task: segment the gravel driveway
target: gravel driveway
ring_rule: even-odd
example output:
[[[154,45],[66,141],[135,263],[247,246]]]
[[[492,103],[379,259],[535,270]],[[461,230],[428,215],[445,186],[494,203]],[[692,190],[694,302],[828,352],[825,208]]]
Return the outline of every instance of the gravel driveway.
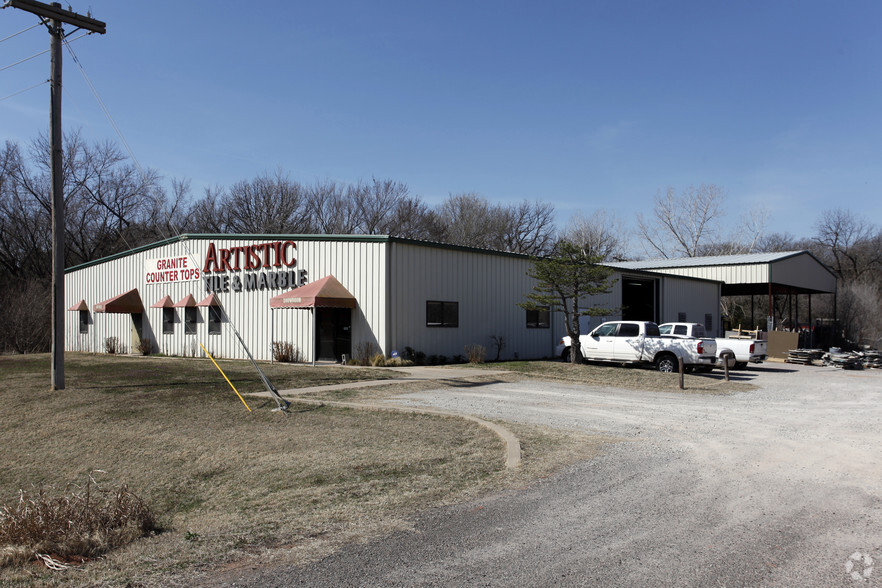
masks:
[[[486,418],[591,432],[622,438],[597,457],[523,489],[496,494],[475,502],[431,511],[421,517],[415,528],[367,545],[353,545],[314,565],[258,573],[234,585],[290,586],[882,586],[882,371],[853,372],[820,367],[767,364],[738,374],[760,389],[731,395],[702,395],[644,392],[531,382],[429,391],[398,397],[395,402],[453,410]]]

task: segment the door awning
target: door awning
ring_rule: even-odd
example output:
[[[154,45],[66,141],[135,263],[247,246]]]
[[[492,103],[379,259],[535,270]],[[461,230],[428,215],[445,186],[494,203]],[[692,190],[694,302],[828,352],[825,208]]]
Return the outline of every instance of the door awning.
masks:
[[[174,307],[174,303],[169,295],[167,295],[155,303],[149,308],[170,308]]]
[[[137,289],[133,289],[124,293],[94,305],[94,312],[119,313],[127,314],[132,313],[142,313],[144,309],[142,301]]]
[[[85,301],[86,300],[81,300],[76,304],[67,309],[69,310],[67,311],[88,311],[88,306]]]
[[[321,279],[276,296],[270,300],[270,308],[307,308],[322,307],[355,308],[357,303],[355,298],[332,274]]]
[[[195,299],[192,294],[189,294],[183,298],[178,302],[172,306],[179,308],[184,307],[195,307],[196,303]]]

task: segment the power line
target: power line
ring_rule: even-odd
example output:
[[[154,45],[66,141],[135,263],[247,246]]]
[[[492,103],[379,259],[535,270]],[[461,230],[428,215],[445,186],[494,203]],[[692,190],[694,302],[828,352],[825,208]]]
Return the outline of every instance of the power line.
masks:
[[[8,36],[2,39],[0,39],[0,43],[4,42],[16,36],[40,26],[44,23],[41,22],[31,26],[18,32]]]
[[[49,79],[44,81],[30,87],[19,91],[4,97],[0,98],[0,102],[5,100],[26,92],[33,89],[49,83]]]
[[[50,52],[50,48],[30,56],[19,61],[0,68],[0,72],[21,64],[26,62],[37,57]],[[82,38],[90,34],[91,33],[85,33],[80,36],[70,40],[69,42],[73,42]],[[64,40],[65,44],[69,41]]]
[[[144,171],[135,155],[99,94],[97,90],[86,73],[84,68],[72,48],[65,39],[63,42],[95,98],[129,155],[132,159],[142,178],[146,177]]]

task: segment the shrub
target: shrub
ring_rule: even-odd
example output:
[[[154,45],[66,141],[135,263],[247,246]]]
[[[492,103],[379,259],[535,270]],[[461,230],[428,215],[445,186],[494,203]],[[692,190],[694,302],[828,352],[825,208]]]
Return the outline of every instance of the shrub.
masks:
[[[47,554],[69,560],[79,558],[93,558],[159,531],[157,522],[149,507],[123,484],[116,491],[101,489],[92,477],[84,489],[70,485],[62,496],[51,496],[41,487],[33,495],[22,490],[17,504],[0,506],[0,545],[4,546],[0,566],[13,565],[40,557],[47,565],[54,561]]]
[[[468,359],[469,363],[484,363],[486,356],[486,350],[484,346],[476,344],[466,345],[465,349]]]
[[[426,353],[420,351],[415,352],[413,360],[416,365],[426,365]]]
[[[119,341],[117,337],[109,337],[105,339],[104,345],[106,353],[111,354],[115,354],[119,352]]]
[[[370,358],[370,365],[376,367],[386,367],[386,360],[385,356],[381,353],[377,353]]]
[[[290,342],[272,342],[272,350],[274,361],[286,363],[300,363],[304,360],[300,350]]]
[[[408,359],[404,359],[400,357],[390,358],[385,360],[385,367],[405,367],[414,365],[413,361]]]
[[[152,343],[149,338],[143,337],[140,341],[138,347],[139,351],[143,356],[147,356],[151,354],[152,348]]]
[[[354,365],[366,366],[371,365],[372,358],[377,354],[375,345],[369,341],[364,341],[357,344],[351,363]]]

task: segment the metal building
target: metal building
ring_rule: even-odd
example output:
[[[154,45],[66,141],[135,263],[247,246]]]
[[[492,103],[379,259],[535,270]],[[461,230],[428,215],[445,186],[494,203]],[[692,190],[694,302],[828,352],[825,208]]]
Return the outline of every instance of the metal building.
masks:
[[[491,337],[501,337],[505,342],[501,359],[550,357],[564,330],[562,314],[522,310],[518,305],[532,289],[535,281],[527,275],[532,263],[527,256],[384,236],[334,235],[183,235],[66,270],[65,304],[78,319],[65,321],[67,351],[137,353],[144,346],[154,353],[178,356],[201,356],[203,345],[212,355],[224,358],[245,358],[245,351],[235,335],[237,331],[256,359],[271,360],[273,343],[291,343],[305,361],[334,360],[371,350],[389,355],[407,349],[450,358],[465,355],[466,345],[484,345],[491,360],[496,353]],[[613,309],[605,319],[628,318],[661,322],[686,318],[716,329],[719,324],[720,282],[637,270],[618,270],[612,291],[591,301],[595,305]]]
[[[781,252],[655,260],[617,263],[611,265],[622,270],[642,270],[722,281],[721,296],[746,296],[767,298],[767,330],[773,330],[772,296],[779,295],[794,297],[798,307],[799,295],[807,295],[809,312],[811,316],[811,295],[816,294],[836,294],[837,280],[835,273],[808,251]],[[751,323],[756,324],[755,316]]]

